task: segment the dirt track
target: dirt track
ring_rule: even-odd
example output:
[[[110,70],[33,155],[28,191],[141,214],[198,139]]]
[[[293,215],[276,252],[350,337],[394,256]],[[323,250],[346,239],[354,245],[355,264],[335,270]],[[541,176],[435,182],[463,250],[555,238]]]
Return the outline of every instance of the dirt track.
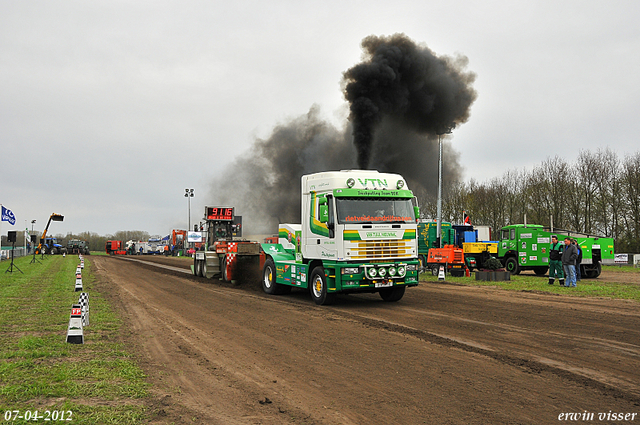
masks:
[[[593,422],[598,422],[598,413],[640,413],[640,309],[636,302],[510,292],[487,288],[421,283],[420,287],[410,289],[399,303],[384,303],[376,294],[340,297],[334,306],[318,308],[302,290],[285,296],[266,296],[256,286],[233,286],[117,258],[91,256],[100,291],[121,310],[130,331],[125,337],[139,354],[155,395],[152,411],[153,423],[259,424],[304,423],[308,424],[531,423],[556,423],[560,413],[595,413]],[[188,267],[188,260],[165,259],[178,267]]]

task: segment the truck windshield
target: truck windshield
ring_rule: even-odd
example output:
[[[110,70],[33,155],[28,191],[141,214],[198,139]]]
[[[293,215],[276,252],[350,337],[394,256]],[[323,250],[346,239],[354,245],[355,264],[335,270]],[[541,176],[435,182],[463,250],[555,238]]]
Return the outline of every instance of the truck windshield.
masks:
[[[415,219],[413,206],[410,199],[367,198],[336,198],[336,202],[338,223],[343,224],[404,223],[414,223]]]

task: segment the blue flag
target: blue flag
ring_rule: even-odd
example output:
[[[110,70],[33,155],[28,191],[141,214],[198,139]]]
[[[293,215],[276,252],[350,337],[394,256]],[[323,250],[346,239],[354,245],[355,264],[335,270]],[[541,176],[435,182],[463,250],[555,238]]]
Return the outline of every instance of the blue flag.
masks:
[[[14,215],[12,211],[2,206],[1,215],[1,221],[6,221],[10,223],[11,225],[15,225],[16,220]]]

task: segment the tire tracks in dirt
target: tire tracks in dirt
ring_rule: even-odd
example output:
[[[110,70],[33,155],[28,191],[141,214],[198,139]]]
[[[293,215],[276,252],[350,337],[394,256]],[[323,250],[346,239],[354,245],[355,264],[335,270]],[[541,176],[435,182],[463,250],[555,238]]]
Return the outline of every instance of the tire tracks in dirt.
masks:
[[[479,354],[508,365],[522,369],[532,373],[550,373],[577,384],[600,391],[604,395],[611,396],[640,405],[640,388],[636,379],[619,379],[600,372],[592,368],[576,367],[561,361],[523,351],[515,355],[468,338],[433,332],[355,312],[325,306],[326,311],[346,319],[357,321],[369,327],[405,335],[409,335],[429,343]],[[619,350],[629,356],[640,357],[640,345],[614,341],[602,338],[590,337],[546,330],[535,330],[509,324],[475,320],[436,312],[423,310],[399,305],[394,305],[396,312],[403,311],[414,314],[436,316],[447,321],[467,322],[486,327],[497,328],[520,334],[522,339],[528,339],[527,335],[536,335],[540,337],[550,337],[579,340],[589,344],[596,344],[607,350]],[[307,300],[291,299],[280,297],[267,297],[261,294],[243,293],[242,296],[269,302],[282,303],[298,307],[305,308]],[[609,308],[582,299],[581,303],[586,304],[586,308],[593,308],[594,305],[604,311],[611,312]],[[640,317],[640,312],[614,310],[616,314]],[[221,295],[227,295],[224,289],[216,291]],[[160,264],[149,265],[144,267],[164,266]],[[552,302],[565,303],[561,298]],[[203,278],[190,277],[202,282]],[[540,295],[547,303],[546,295]]]
[[[595,406],[628,410],[640,404],[636,385],[596,371],[600,359],[595,359],[585,368],[539,354],[560,339],[570,339],[570,345],[594,342],[602,350],[611,350],[617,359],[637,359],[639,347],[633,339],[575,331],[581,326],[562,328],[550,326],[555,316],[536,321],[536,311],[545,306],[564,318],[569,308],[561,299],[548,300],[536,294],[501,295],[505,291],[426,285],[410,289],[400,303],[383,303],[377,295],[340,296],[334,306],[316,307],[306,292],[298,290],[284,296],[269,296],[261,292],[258,285],[230,285],[140,263],[116,261],[135,276],[125,284],[122,276],[114,276],[111,286],[123,288],[117,296],[124,299],[126,315],[146,351],[160,402],[172,397],[169,409],[181,404],[205,423],[419,423],[425,418],[439,418],[442,423],[509,423],[549,422],[555,413]],[[590,301],[574,305],[577,317],[588,311],[604,322],[619,313],[632,325],[637,318],[631,309],[621,309],[615,304]],[[514,416],[530,405],[537,406],[527,417]],[[490,298],[503,296],[491,306],[474,291]],[[616,333],[622,324],[604,325]],[[506,306],[501,311],[490,311],[503,302]],[[153,335],[139,335],[138,329],[144,329]]]

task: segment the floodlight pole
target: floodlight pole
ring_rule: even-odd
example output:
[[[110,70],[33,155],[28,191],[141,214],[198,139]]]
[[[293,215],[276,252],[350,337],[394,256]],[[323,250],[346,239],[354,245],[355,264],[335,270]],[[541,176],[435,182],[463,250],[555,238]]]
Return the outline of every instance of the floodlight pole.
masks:
[[[185,194],[184,196],[188,198],[188,215],[189,213],[188,222],[187,235],[191,228],[190,215],[190,201],[193,196],[194,198],[194,189],[192,188],[190,189],[185,189]],[[191,247],[190,246],[190,245],[187,241],[187,246]]]
[[[438,133],[439,151],[438,174],[438,186],[437,209],[437,228],[436,239],[437,249],[442,247],[441,227],[442,223],[442,161],[443,157],[442,152],[442,143],[441,138],[443,134],[451,134],[453,127],[450,127]]]

